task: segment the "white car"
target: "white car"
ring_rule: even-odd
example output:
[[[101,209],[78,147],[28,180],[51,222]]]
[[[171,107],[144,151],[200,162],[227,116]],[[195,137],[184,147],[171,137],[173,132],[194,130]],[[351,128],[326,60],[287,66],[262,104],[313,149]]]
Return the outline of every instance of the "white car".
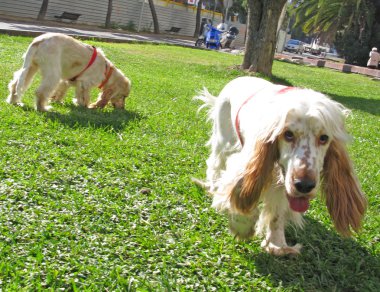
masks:
[[[303,42],[298,40],[290,39],[286,44],[284,50],[286,51],[298,53],[302,54],[304,51]]]

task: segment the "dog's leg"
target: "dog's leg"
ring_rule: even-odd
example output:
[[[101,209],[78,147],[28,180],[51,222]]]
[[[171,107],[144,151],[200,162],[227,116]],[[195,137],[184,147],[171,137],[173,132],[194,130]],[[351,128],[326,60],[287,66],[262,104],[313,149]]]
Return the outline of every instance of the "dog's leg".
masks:
[[[29,67],[23,68],[14,73],[14,77],[12,81],[10,82],[8,86],[10,93],[8,97],[7,98],[7,102],[11,104],[13,104],[22,105],[21,101],[23,93],[28,89],[33,79],[33,78],[37,71],[38,67],[34,65],[30,65]]]
[[[7,98],[7,102],[10,104],[21,104],[21,93],[17,94],[17,90],[16,90],[18,82],[19,82],[19,76],[21,73],[22,69],[14,73],[14,79],[8,84],[9,92],[10,92]]]
[[[11,104],[15,104],[22,105],[21,100],[23,92],[27,90],[31,83],[36,72],[37,72],[38,66],[33,62],[37,49],[37,45],[33,44],[29,46],[29,47],[24,57],[23,67],[14,74],[14,78],[9,84],[8,88],[9,88],[10,93],[6,101]]]
[[[51,68],[44,66],[46,67],[41,67],[41,78],[42,80],[40,85],[36,91],[36,97],[37,95],[36,104],[36,109],[39,111],[47,111],[51,108],[48,105],[49,98],[51,97],[53,92],[54,92],[60,81],[60,75],[58,71],[56,70],[48,70]],[[50,68],[48,69],[45,68]]]
[[[281,186],[276,188],[272,187],[263,195],[263,207],[260,216],[257,233],[265,233],[265,238],[261,245],[265,251],[271,254],[279,256],[290,254],[296,255],[300,253],[302,245],[298,244],[291,246],[287,246],[285,235],[285,228],[290,210],[288,204],[284,190]],[[301,224],[302,220],[300,212],[293,215],[298,218],[291,218],[297,223]]]
[[[51,99],[52,101],[62,103],[65,96],[70,86],[70,82],[63,80],[61,80],[57,87],[52,95]]]
[[[88,107],[90,102],[89,88],[82,82],[81,81],[77,81],[76,86],[76,102],[79,106]]]
[[[215,183],[220,177],[221,171],[225,169],[226,165],[227,156],[231,153],[231,149],[232,149],[236,142],[236,136],[234,132],[231,117],[231,106],[228,100],[216,105],[214,121],[213,130],[212,136],[210,141],[211,147],[211,153],[209,157],[206,162],[207,166],[207,170],[206,174],[207,178],[207,182],[210,186],[210,191],[214,191],[216,187],[215,188]]]
[[[232,234],[238,239],[243,239],[241,240],[247,239],[251,237],[255,234],[255,231],[256,223],[259,217],[259,212],[258,208],[256,208],[248,215],[244,215],[236,213],[230,213],[228,214],[229,222],[229,227]]]

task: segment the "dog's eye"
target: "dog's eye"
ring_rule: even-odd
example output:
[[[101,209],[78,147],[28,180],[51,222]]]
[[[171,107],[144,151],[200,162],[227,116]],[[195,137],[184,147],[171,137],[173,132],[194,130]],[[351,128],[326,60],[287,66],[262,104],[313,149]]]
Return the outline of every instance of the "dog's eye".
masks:
[[[292,131],[288,130],[286,132],[285,130],[284,137],[287,142],[293,142],[294,140],[294,133]]]
[[[324,134],[320,136],[319,139],[319,143],[320,145],[324,145],[327,144],[327,143],[329,139],[330,138],[326,135]]]

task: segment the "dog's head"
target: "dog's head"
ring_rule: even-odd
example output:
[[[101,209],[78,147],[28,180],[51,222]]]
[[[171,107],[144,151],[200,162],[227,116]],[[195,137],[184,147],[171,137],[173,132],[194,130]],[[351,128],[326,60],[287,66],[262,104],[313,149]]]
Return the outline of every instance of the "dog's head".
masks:
[[[90,105],[90,108],[104,108],[110,101],[114,108],[123,109],[125,108],[125,100],[128,96],[130,92],[131,88],[131,81],[126,77],[124,75],[119,69],[112,67],[112,70],[111,74],[104,84],[102,84],[102,91],[99,96],[96,102]]]
[[[106,85],[104,89],[104,99],[110,101],[114,108],[125,109],[125,100],[128,96],[130,92],[131,88],[131,81],[126,77],[124,75],[121,71],[115,68],[114,72],[111,77],[109,81]]]
[[[329,148],[332,141],[340,141],[345,142],[349,138],[344,127],[344,117],[346,110],[339,104],[330,100],[321,94],[307,90],[297,90],[296,92],[287,94],[299,94],[304,97],[301,99],[295,98],[289,101],[288,108],[284,108],[283,113],[285,119],[283,124],[278,125],[281,129],[276,138],[279,154],[277,163],[280,167],[289,203],[291,209],[298,212],[305,212],[308,208],[310,199],[316,195],[324,165],[324,161]]]
[[[117,77],[112,90],[112,94],[110,98],[111,103],[114,108],[123,109],[125,108],[125,100],[129,95],[131,88],[131,81],[120,72],[118,72]]]
[[[366,201],[354,172],[344,144],[350,139],[344,125],[346,116],[348,112],[342,105],[333,101],[321,94],[311,90],[301,89],[296,89],[281,96],[282,102],[269,109],[272,113],[267,118],[272,121],[264,128],[255,143],[253,153],[241,178],[231,190],[231,202],[239,211],[248,212],[257,205],[261,195],[269,183],[275,179],[275,165],[280,169],[280,180],[284,184],[289,206],[294,212],[305,212],[309,207],[309,201],[315,196],[320,184],[330,214],[338,231],[345,235],[350,235],[350,226],[356,231],[360,226],[360,222],[366,208]]]

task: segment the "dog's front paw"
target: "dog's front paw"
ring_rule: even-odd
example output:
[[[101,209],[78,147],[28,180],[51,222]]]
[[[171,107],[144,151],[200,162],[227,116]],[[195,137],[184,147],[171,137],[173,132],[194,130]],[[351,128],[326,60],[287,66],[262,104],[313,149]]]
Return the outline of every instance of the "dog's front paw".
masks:
[[[42,112],[50,112],[48,111],[52,110],[52,106],[38,106],[36,107],[37,111]]]
[[[9,102],[9,104],[11,104],[15,106],[22,107],[24,107],[24,103],[21,102],[17,102],[13,103]]]
[[[267,253],[277,256],[293,255],[294,256],[299,255],[301,251],[302,246],[301,244],[297,244],[293,246],[286,246],[288,245],[282,246],[278,246],[266,240],[263,240],[261,246]]]
[[[22,107],[25,105],[21,102],[17,101],[17,99],[12,97],[11,95],[7,97],[6,102],[9,104]]]

